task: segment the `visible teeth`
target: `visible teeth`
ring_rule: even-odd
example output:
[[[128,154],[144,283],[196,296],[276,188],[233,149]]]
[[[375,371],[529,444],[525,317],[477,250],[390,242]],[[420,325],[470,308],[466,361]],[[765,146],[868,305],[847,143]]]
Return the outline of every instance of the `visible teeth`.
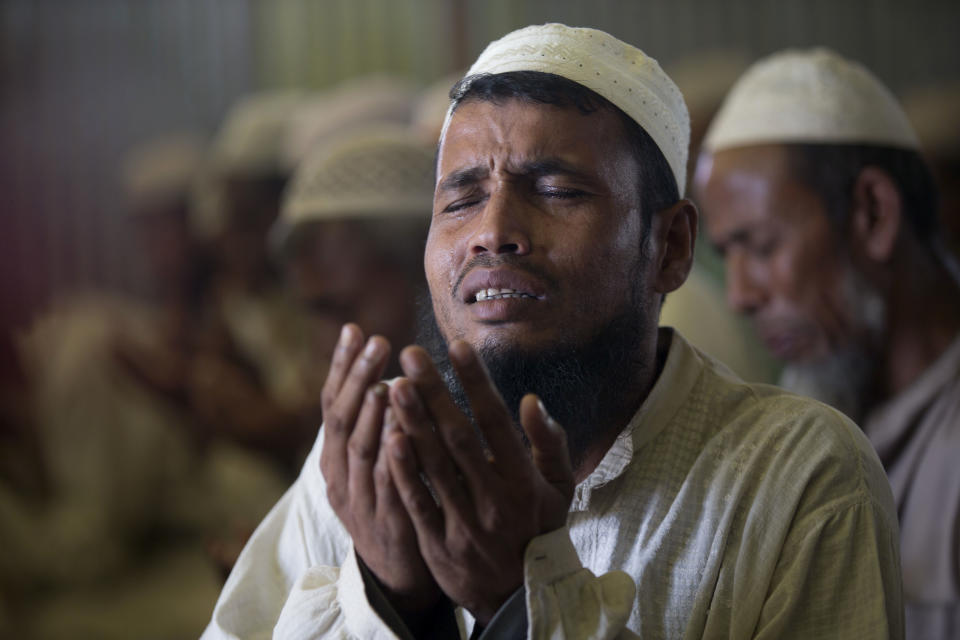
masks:
[[[477,302],[489,300],[512,298],[532,298],[535,296],[511,289],[505,289],[487,288],[477,292],[476,297]]]

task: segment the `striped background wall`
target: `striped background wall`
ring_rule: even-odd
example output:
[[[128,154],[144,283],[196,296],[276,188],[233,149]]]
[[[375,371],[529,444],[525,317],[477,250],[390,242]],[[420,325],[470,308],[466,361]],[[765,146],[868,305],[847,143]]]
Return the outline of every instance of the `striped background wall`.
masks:
[[[123,223],[115,172],[123,152],[133,144],[175,128],[211,133],[233,99],[250,90],[287,86],[323,87],[350,76],[371,71],[395,72],[425,83],[468,64],[489,40],[519,26],[547,21],[599,27],[639,46],[665,64],[698,50],[735,47],[755,57],[786,46],[827,44],[873,68],[895,90],[938,80],[960,81],[960,46],[955,27],[960,23],[960,3],[949,0],[807,0],[803,1],[731,0],[4,0],[0,5],[0,330],[23,323],[49,300],[54,291],[91,285],[130,285],[136,278],[136,264],[122,239]]]

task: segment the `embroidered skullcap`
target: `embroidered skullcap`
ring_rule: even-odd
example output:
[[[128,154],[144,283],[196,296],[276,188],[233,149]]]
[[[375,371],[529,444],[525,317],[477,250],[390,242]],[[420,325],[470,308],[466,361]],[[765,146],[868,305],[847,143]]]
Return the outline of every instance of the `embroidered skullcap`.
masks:
[[[211,157],[212,170],[220,174],[228,174],[254,178],[288,174],[290,169],[283,163],[282,146],[295,109],[301,104],[305,97],[305,93],[295,90],[266,92],[249,95],[237,102],[228,112],[214,140]]]
[[[309,95],[298,89],[260,92],[241,97],[228,111],[215,136],[205,163],[195,180],[191,195],[190,218],[191,231],[200,238],[212,238],[222,232],[228,222],[229,210],[222,183],[224,178],[251,180],[289,177],[290,171],[283,160],[282,145],[295,110]]]
[[[175,132],[143,143],[135,147],[126,154],[121,167],[121,182],[132,212],[146,211],[155,206],[162,206],[188,197],[195,175],[202,165],[206,149],[204,140],[200,135],[190,132]]]
[[[904,112],[890,91],[861,64],[847,60],[825,47],[808,50],[787,50],[768,57],[756,63],[737,81],[711,125],[703,146],[710,151],[757,144],[796,142],[870,144],[915,149],[919,146],[916,136]]]
[[[608,100],[640,125],[650,136],[663,154],[675,177],[680,195],[684,194],[689,137],[689,117],[680,91],[655,60],[638,49],[596,29],[569,27],[563,24],[551,23],[517,30],[488,45],[468,72],[467,77],[478,74],[495,74],[518,71],[539,71],[561,76],[582,85]],[[444,129],[448,126],[451,115],[448,111]]]
[[[385,123],[347,131],[312,151],[296,170],[284,196],[279,219],[271,233],[271,245],[280,252],[295,228],[307,222],[342,219],[383,219],[420,218],[427,221],[432,214],[434,183],[435,148],[411,129]]]
[[[377,122],[408,123],[416,96],[416,91],[409,81],[395,77],[377,74],[350,79],[328,90],[312,95],[293,108],[290,118],[290,123],[280,141],[280,162],[285,169],[292,172],[314,147],[322,145],[329,139],[344,131],[364,124]]]

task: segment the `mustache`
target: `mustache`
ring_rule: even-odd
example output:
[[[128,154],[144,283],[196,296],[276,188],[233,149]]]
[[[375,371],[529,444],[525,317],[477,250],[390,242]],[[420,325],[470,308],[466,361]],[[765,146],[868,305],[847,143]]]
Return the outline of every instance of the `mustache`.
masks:
[[[493,268],[503,266],[510,266],[519,271],[525,272],[535,277],[552,289],[557,288],[558,282],[554,276],[545,270],[529,262],[526,258],[512,254],[493,255],[487,252],[473,257],[465,264],[458,276],[451,293],[452,297],[457,298],[463,281],[472,270],[479,267],[486,268]]]

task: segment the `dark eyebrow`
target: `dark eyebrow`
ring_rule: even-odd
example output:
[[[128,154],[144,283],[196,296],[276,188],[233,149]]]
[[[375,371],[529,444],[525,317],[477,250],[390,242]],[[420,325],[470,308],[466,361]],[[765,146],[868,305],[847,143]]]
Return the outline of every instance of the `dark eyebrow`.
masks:
[[[715,249],[720,253],[724,253],[729,246],[734,245],[742,245],[747,243],[750,238],[750,230],[742,228],[734,230],[734,231],[718,241],[711,241],[711,243]]]
[[[590,176],[572,165],[557,158],[548,158],[542,160],[532,161],[523,165],[516,171],[509,171],[514,175],[521,175],[536,178],[553,175],[564,175],[581,179],[589,179]],[[475,183],[488,175],[488,169],[484,167],[471,167],[454,171],[438,183],[438,190],[447,191],[452,190]]]
[[[564,175],[576,178],[585,179],[589,179],[590,176],[574,166],[558,158],[546,158],[548,159],[539,160],[528,163],[523,166],[519,173],[534,177],[540,177],[554,175]]]
[[[448,191],[455,190],[464,186],[476,183],[489,173],[485,167],[478,166],[457,170],[451,173],[438,183],[437,188],[438,191]]]

